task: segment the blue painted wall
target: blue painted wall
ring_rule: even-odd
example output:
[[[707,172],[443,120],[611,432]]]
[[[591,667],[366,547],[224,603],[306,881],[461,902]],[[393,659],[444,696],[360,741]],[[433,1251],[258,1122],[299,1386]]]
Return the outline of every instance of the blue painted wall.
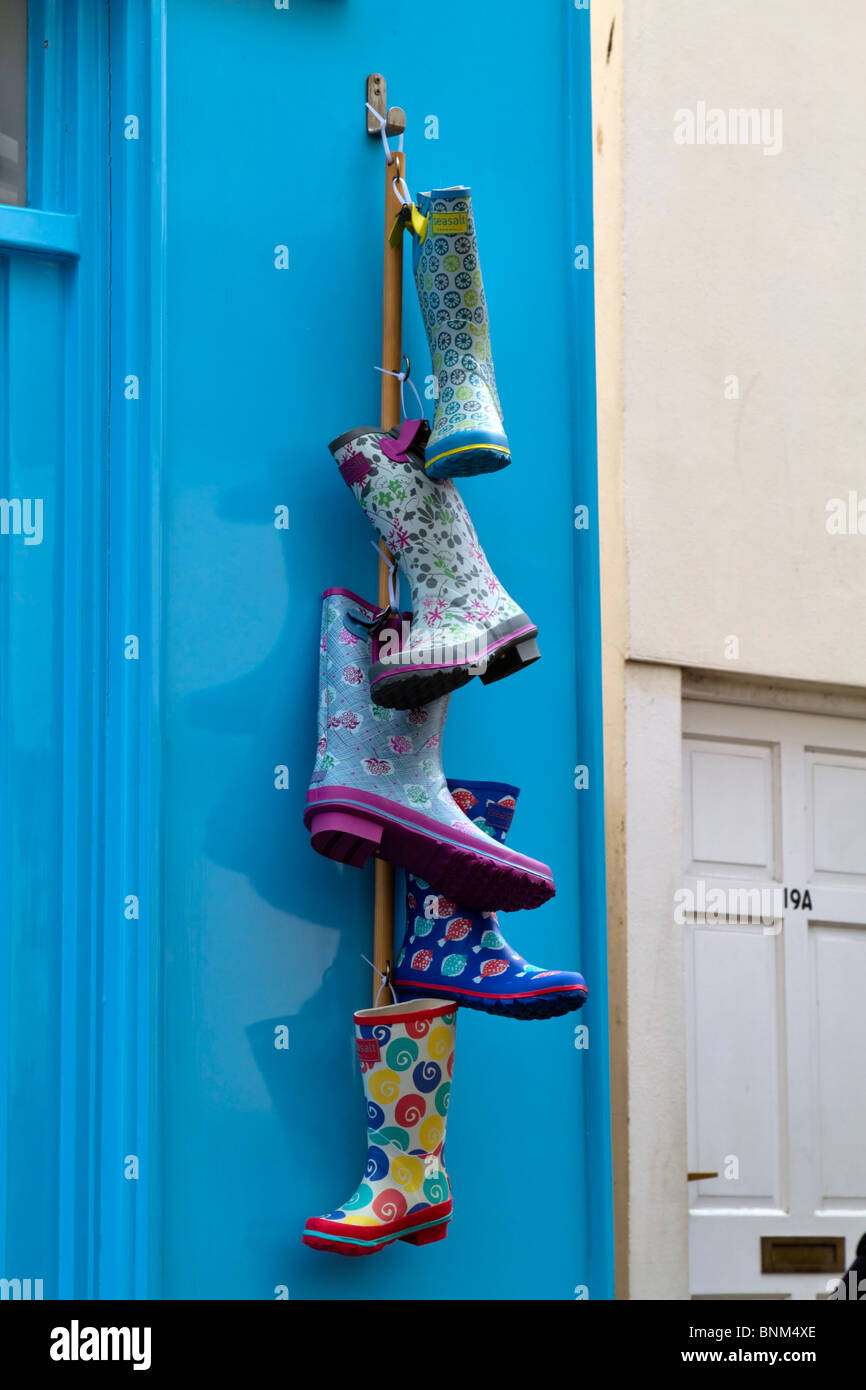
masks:
[[[106,861],[98,870],[97,980],[90,993],[55,967],[66,926],[36,894],[39,882],[64,873],[62,838],[43,799],[41,854],[18,859],[19,895],[4,904],[3,970],[34,983],[46,1019],[63,1010],[93,1027],[93,1064],[77,1064],[79,1145],[89,1146],[91,1210],[68,1249],[93,1248],[45,1293],[271,1299],[284,1287],[293,1299],[562,1299],[612,1296],[591,272],[574,269],[574,246],[592,244],[588,13],[566,0],[478,7],[442,0],[435,15],[362,0],[295,0],[286,12],[266,0],[119,0],[111,6],[112,199],[111,414],[109,541],[98,527],[84,536],[101,565],[108,716],[95,726],[102,810],[91,815]],[[350,1015],[369,1001],[373,877],[315,856],[301,820],[314,743],[320,591],[335,583],[374,596],[376,567],[368,526],[329,458],[327,440],[378,415],[383,153],[364,133],[364,77],[384,71],[391,103],[406,108],[409,187],[472,185],[497,370],[514,465],[461,487],[495,571],[541,627],[542,662],[488,689],[475,682],[453,697],[444,751],[449,776],[511,780],[523,788],[512,835],[514,846],[553,865],[559,895],[542,909],[504,918],[505,935],[535,963],[585,971],[591,999],[581,1014],[537,1024],[461,1013],[447,1151],[456,1207],[447,1242],[425,1249],[395,1246],[374,1260],[342,1261],[302,1247],[303,1221],[351,1195],[364,1162],[364,1124]],[[22,1029],[13,1010],[6,1134],[14,1165],[38,1164],[27,1198],[57,1181],[58,1093],[21,1099]],[[49,586],[62,605],[65,580],[55,566],[73,534],[63,511],[37,578],[0,537],[0,615]],[[43,684],[56,700],[28,701],[24,674],[10,687],[45,758],[62,745],[56,671]],[[405,343],[419,387],[430,368],[406,256]],[[50,1199],[39,1231],[12,1247],[25,1275],[52,1249]],[[11,864],[15,769],[2,762],[1,849]],[[141,139],[124,140],[122,116],[142,113]],[[46,468],[61,447],[50,439],[30,448]],[[591,530],[575,530],[575,505],[589,505]],[[142,637],[139,661],[125,660],[127,634]],[[289,507],[289,531],[274,529],[274,508]],[[274,789],[275,766],[289,768],[290,790]],[[574,789],[576,765],[589,766],[589,790]],[[289,1050],[274,1048],[274,1028],[289,1026]],[[126,895],[139,896],[140,917],[124,919]],[[275,269],[275,247],[289,247],[289,269]],[[577,1024],[589,1026],[589,1049],[575,1048]],[[46,1055],[36,1070],[50,1080],[57,1062]],[[138,374],[141,394],[130,399],[123,383]]]

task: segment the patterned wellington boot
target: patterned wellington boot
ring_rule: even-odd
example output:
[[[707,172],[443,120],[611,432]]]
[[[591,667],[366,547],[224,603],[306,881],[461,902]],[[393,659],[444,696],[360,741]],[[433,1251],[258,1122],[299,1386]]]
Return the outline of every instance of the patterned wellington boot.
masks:
[[[419,1000],[356,1012],[354,1016],[357,1048],[363,1077],[368,1123],[368,1148],[365,1177],[355,1194],[338,1209],[307,1221],[302,1242],[311,1247],[345,1255],[372,1254],[398,1239],[418,1246],[446,1238],[452,1211],[451,1190],[442,1159],[453,1069],[456,1007],[454,1000],[431,1003]]]
[[[320,658],[319,741],[304,818],[316,851],[341,862],[360,867],[373,853],[441,886],[442,891],[480,909],[536,907],[555,893],[551,870],[491,839],[468,818],[450,795],[441,766],[441,741],[448,699],[406,711],[395,711],[372,703],[369,682],[372,641],[368,629],[377,610],[347,590],[331,589],[324,596]]]
[[[510,449],[503,429],[502,412],[495,382],[486,305],[469,188],[452,188],[419,195],[418,209],[426,219],[422,233],[413,237],[413,264],[417,289],[438,389],[433,431],[426,449],[426,469],[432,478],[464,476],[498,470],[510,463]]]
[[[394,708],[407,708],[426,703],[467,683],[477,673],[485,684],[501,679],[538,659],[537,628],[502,587],[490,568],[462,499],[453,482],[435,482],[425,474],[422,452],[414,443],[405,448],[406,430],[398,442],[395,430],[385,434],[379,428],[360,428],[344,434],[329,445],[343,476],[367,516],[394,555],[411,585],[412,623],[403,623],[400,641],[395,631],[383,630],[371,676],[371,692],[377,703]]]
[[[557,1016],[580,1009],[588,995],[583,977],[578,973],[546,970],[528,963],[502,938],[495,913],[474,911],[460,907],[416,877],[407,874],[407,923],[403,944],[397,958],[394,984],[399,997],[455,998],[461,1006],[520,1019],[541,1019]],[[449,779],[448,785],[455,799],[480,828],[502,843],[513,818],[518,789],[507,784],[487,782],[458,782]]]

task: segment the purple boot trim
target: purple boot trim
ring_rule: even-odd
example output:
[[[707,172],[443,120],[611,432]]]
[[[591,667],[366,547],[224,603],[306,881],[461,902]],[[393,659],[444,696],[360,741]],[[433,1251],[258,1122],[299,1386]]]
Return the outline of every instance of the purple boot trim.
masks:
[[[393,983],[399,998],[454,998],[462,1007],[519,1019],[545,1019],[581,1009],[587,997],[586,983],[578,972],[546,969],[533,965],[509,945],[501,933],[496,912],[476,909],[452,899],[423,878],[407,873],[406,928],[396,959]],[[491,781],[448,781],[451,796],[472,824],[500,845],[506,840],[520,791],[511,784]]]
[[[353,787],[330,786],[310,789],[304,819],[314,848],[323,855],[359,868],[373,853],[437,885],[441,891],[478,910],[513,910],[538,907],[556,893],[549,867],[521,855],[492,840],[483,840],[389,800]]]
[[[405,419],[402,424],[396,437],[386,435],[379,439],[380,446],[388,458],[395,462],[407,462],[409,449],[413,444],[424,421],[420,419]],[[340,471],[346,480],[350,481],[346,476],[341,467]]]

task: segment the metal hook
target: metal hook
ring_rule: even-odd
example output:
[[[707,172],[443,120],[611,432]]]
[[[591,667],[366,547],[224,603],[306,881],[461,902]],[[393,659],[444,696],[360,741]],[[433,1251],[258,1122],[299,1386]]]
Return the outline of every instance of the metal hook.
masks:
[[[403,376],[404,383],[409,381],[411,366],[409,357],[405,354],[402,355],[402,360],[406,365],[405,372]]]

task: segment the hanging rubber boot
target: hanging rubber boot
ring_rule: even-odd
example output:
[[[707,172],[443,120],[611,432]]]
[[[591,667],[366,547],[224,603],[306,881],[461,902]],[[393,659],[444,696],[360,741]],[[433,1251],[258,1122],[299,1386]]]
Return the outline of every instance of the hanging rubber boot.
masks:
[[[415,443],[408,444],[405,426],[398,441],[397,432],[365,427],[344,434],[329,445],[343,477],[405,574],[411,589],[412,619],[392,641],[381,641],[371,675],[371,692],[377,704],[402,709],[424,704],[467,683],[477,673],[486,684],[511,674],[538,659],[537,628],[498,582],[489,565],[459,492],[453,482],[434,482],[425,473],[422,454]]]
[[[440,886],[442,891],[478,908],[531,908],[549,899],[555,891],[550,869],[490,839],[464,813],[449,792],[441,765],[441,741],[448,699],[406,711],[394,711],[372,703],[369,682],[372,638],[368,630],[378,610],[347,590],[331,589],[324,594],[320,659],[319,743],[304,816],[313,846],[320,854],[359,867],[374,853]]]
[[[460,1006],[521,1019],[543,1019],[562,1015],[581,1008],[588,994],[583,977],[576,972],[550,971],[527,963],[502,937],[495,912],[466,910],[433,889],[424,880],[407,873],[407,908],[404,940],[396,960],[394,985],[399,997],[455,998]],[[500,843],[504,841],[513,819],[518,789],[505,783],[459,782],[449,779],[448,785],[454,798],[476,825]]]
[[[502,413],[495,381],[485,297],[480,268],[470,189],[457,187],[419,195],[418,208],[424,220],[420,233],[413,235],[413,264],[416,284],[438,390],[433,430],[426,448],[426,466],[430,478],[465,476],[498,470],[510,463],[510,451],[503,427]]]
[[[398,1239],[417,1246],[445,1239],[452,1212],[451,1190],[442,1159],[453,1071],[456,1006],[453,1000],[433,1004],[420,1000],[359,1011],[354,1016],[357,1048],[362,1072],[368,1121],[368,1151],[364,1179],[353,1196],[335,1211],[307,1220],[302,1241],[313,1248],[351,1256],[372,1254]]]

